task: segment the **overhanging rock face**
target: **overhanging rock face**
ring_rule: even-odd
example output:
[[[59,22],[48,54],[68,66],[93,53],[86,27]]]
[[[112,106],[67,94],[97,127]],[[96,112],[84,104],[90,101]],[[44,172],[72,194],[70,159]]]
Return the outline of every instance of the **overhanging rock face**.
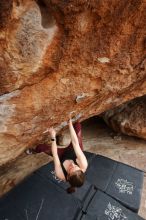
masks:
[[[70,112],[75,111],[74,114],[84,120],[94,115],[97,115],[124,102],[139,96],[146,94],[146,61],[145,63],[146,35],[146,3],[142,0],[116,1],[118,0],[106,1],[66,1],[54,0],[50,1],[44,0],[33,1],[29,0],[23,1],[19,0],[7,1],[7,3],[3,0],[5,7],[1,8],[0,15],[3,22],[0,27],[0,77],[1,75],[0,88],[0,166],[13,160],[21,154],[27,147],[35,145],[46,138],[46,131],[48,127],[53,126],[58,128],[58,131],[65,126]]]

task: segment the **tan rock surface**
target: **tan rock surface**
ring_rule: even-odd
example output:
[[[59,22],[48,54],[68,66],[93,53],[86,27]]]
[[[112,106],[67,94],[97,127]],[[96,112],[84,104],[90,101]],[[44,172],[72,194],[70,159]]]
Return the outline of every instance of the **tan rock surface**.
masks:
[[[106,123],[116,131],[120,133],[120,132],[131,136],[136,136],[142,138],[146,140],[146,96],[144,96],[139,98],[138,98],[131,101],[118,107],[108,111],[104,114],[103,113],[103,117]]]
[[[51,0],[49,4],[47,0],[38,1],[28,0],[24,1],[20,0],[9,0],[4,8],[0,11],[3,21],[0,33],[0,95],[0,166],[16,159],[27,147],[32,146],[46,139],[47,128],[54,125],[59,130],[66,125],[66,121],[70,112],[75,110],[75,115],[81,114],[81,120],[97,115],[126,101],[139,96],[146,94],[146,79],[145,54],[146,42],[145,38],[146,30],[146,3],[144,0],[102,1],[69,1]]]

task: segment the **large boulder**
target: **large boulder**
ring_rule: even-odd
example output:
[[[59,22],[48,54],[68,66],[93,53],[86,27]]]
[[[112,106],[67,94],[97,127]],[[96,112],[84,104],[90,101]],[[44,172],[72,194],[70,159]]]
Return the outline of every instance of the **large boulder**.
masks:
[[[142,96],[144,97],[137,98],[124,104],[123,104],[120,106],[111,110],[110,110],[103,114],[103,117],[106,123],[116,131],[122,133],[126,134],[130,136],[136,136],[140,138],[142,138],[146,140],[146,96]]]
[[[3,165],[14,160],[23,153],[25,149],[36,144],[46,140],[48,137],[47,131],[48,127],[53,126],[59,131],[66,127],[69,113],[74,111],[74,115],[83,120],[99,114],[136,97],[146,94],[146,65],[145,58],[146,40],[145,36],[146,32],[146,28],[145,24],[146,18],[146,5],[144,0],[134,0],[88,1],[38,0],[13,0],[9,1],[1,0],[1,4],[4,4],[0,11],[0,17],[2,21],[0,28],[0,96],[0,165]]]

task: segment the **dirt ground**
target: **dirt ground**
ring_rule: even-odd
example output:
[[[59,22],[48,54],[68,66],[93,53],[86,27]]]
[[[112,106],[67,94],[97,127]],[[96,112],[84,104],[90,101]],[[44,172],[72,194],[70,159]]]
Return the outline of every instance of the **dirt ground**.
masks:
[[[138,214],[142,217],[146,219],[146,141],[137,138],[131,137],[125,136],[127,135],[118,134],[114,132],[109,128],[107,126],[102,119],[98,118],[99,117],[95,117],[90,119],[89,119],[82,123],[82,132],[84,149],[91,152],[109,157],[110,158],[124,163],[140,169],[144,171],[145,173],[144,183],[143,188],[142,196],[140,209]]]

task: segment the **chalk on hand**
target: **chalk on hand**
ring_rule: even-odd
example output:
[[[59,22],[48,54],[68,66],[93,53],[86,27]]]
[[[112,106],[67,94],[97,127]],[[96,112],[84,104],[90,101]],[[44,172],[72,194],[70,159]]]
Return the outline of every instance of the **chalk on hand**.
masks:
[[[73,122],[79,120],[77,119],[81,118],[82,114],[80,113],[73,118],[72,119]]]

